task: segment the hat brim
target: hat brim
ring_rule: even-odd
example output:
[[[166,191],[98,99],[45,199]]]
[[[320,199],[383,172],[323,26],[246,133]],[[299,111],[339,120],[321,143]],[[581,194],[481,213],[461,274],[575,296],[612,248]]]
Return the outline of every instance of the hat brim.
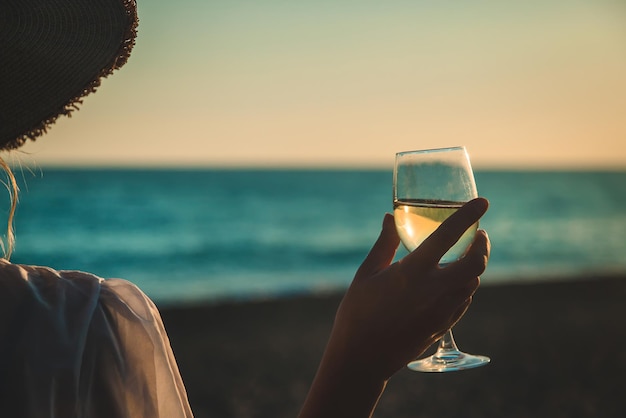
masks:
[[[134,46],[138,21],[135,0],[3,0],[3,11],[0,15],[0,114],[0,149],[6,150],[19,148],[28,139],[34,140],[41,135],[62,115],[68,115],[79,107],[84,97],[97,89],[102,79],[125,64]]]

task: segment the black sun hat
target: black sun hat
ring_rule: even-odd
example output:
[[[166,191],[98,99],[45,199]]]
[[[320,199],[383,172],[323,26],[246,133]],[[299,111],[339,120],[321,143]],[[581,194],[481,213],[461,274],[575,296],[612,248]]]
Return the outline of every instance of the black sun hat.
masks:
[[[35,140],[61,115],[68,115],[80,105],[83,97],[96,90],[101,80],[126,63],[135,42],[137,23],[136,0],[1,0],[0,11],[0,150],[17,149],[28,139]]]

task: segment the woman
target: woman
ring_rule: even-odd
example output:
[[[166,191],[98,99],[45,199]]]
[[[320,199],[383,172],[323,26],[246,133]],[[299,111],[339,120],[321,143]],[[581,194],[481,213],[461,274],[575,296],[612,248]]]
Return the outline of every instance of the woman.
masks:
[[[12,184],[13,199],[4,258],[0,260],[0,415],[15,417],[94,417],[171,418],[192,416],[185,389],[157,308],[134,284],[120,279],[104,280],[89,273],[13,264],[8,261],[12,244],[11,223],[18,191],[9,167],[3,163]],[[338,310],[327,348],[300,414],[304,417],[370,417],[389,378],[433,343],[465,313],[489,257],[489,240],[481,230],[464,258],[442,269],[436,262],[469,226],[473,224],[487,211],[487,200],[475,199],[446,221],[423,245],[397,263],[391,263],[399,243],[391,214],[384,217],[382,232],[355,277]],[[133,47],[137,24],[136,3],[132,0],[3,0],[0,28],[0,150],[9,151],[41,136],[60,115],[69,115],[83,99],[98,87],[101,80],[125,63]]]

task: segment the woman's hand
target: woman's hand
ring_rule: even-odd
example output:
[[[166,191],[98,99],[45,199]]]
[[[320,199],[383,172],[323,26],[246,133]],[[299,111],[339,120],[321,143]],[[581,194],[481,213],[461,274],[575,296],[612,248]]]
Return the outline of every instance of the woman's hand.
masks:
[[[465,257],[443,268],[438,266],[438,261],[466,230],[484,214],[488,206],[487,200],[477,199],[470,202],[443,223],[421,246],[398,262],[390,265],[399,243],[392,215],[386,214],[383,224],[383,229],[376,243],[358,271],[338,310],[331,337],[333,348],[346,357],[344,361],[354,368],[366,368],[380,377],[386,379],[420,355],[458,321],[467,309],[479,284],[479,275],[485,270],[490,250],[488,238],[484,231],[479,230]]]
[[[422,245],[398,262],[392,264],[399,242],[392,215],[386,214],[381,234],[358,271],[339,308],[327,347],[301,416],[370,416],[387,381],[393,374],[420,355],[460,319],[467,309],[479,284],[479,276],[486,268],[490,250],[487,234],[479,229],[472,244],[463,258],[442,268],[437,263],[469,227],[478,221],[488,208],[488,201],[479,197],[467,203],[441,225]]]

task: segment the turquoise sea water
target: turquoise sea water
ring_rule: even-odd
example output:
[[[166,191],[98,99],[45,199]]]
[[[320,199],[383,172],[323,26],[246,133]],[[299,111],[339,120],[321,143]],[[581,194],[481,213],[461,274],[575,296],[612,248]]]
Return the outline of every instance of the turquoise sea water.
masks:
[[[345,288],[377,236],[384,212],[391,211],[391,172],[387,170],[138,170],[45,169],[32,175],[26,171],[18,176],[22,192],[16,220],[17,246],[11,261],[89,271],[104,277],[121,277],[134,282],[162,305],[193,301],[280,296]],[[626,172],[524,172],[488,171],[475,173],[480,194],[490,199],[492,206],[480,225],[489,232],[493,248],[490,263],[482,284],[524,280],[556,280],[563,277],[626,273]]]

